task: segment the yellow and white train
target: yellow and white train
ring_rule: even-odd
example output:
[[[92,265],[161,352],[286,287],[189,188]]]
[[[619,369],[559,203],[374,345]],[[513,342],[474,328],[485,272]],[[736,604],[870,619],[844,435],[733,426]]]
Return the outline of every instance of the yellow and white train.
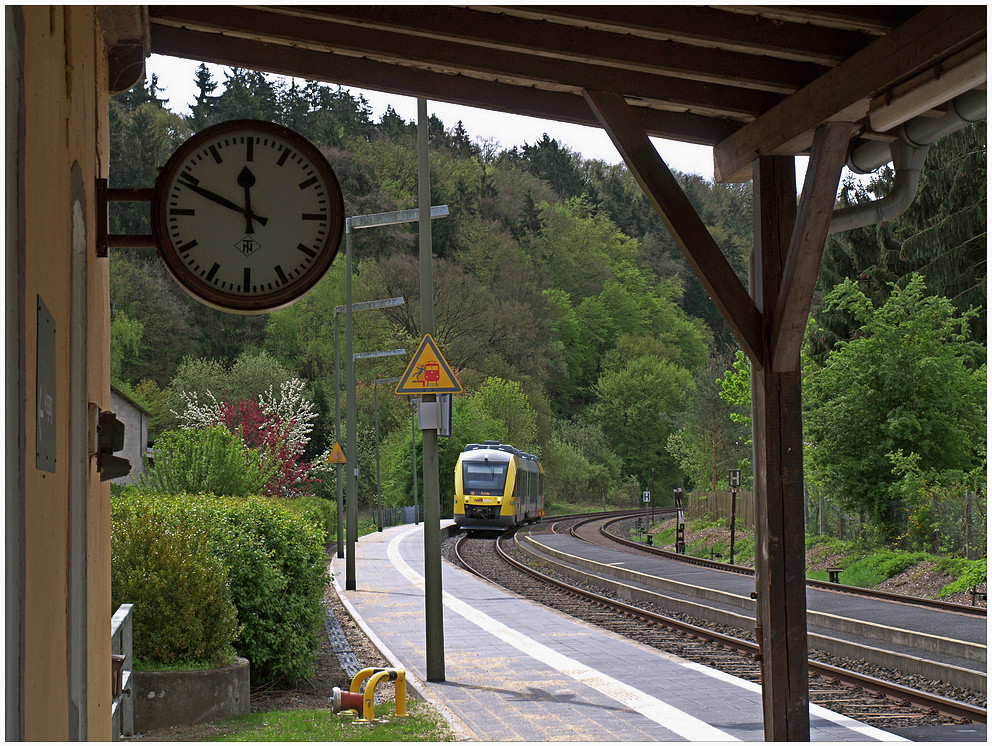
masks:
[[[522,523],[538,521],[544,516],[543,470],[536,456],[519,450],[513,446],[495,441],[487,441],[482,444],[468,444],[460,455],[455,470],[454,522],[464,530],[503,530]]]

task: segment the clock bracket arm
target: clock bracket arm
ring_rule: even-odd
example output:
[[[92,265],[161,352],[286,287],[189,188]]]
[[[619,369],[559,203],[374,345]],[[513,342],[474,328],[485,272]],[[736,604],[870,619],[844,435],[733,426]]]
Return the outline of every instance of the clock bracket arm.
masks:
[[[151,202],[154,190],[150,188],[110,188],[107,179],[97,178],[96,184],[97,233],[96,238],[96,257],[106,258],[110,248],[120,249],[125,248],[156,248],[156,243],[152,234],[129,235],[109,233],[109,203],[114,202]]]

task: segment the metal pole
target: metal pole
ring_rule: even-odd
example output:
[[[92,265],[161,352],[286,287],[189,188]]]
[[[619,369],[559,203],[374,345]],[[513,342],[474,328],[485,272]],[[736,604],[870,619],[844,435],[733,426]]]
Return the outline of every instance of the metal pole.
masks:
[[[411,399],[411,406],[412,447],[413,468],[412,470],[413,478],[413,492],[415,513],[414,511],[415,525],[419,524],[418,488],[417,465],[416,442],[416,406],[419,400],[417,399]]]
[[[346,590],[353,590],[357,589],[356,576],[356,546],[358,527],[357,502],[357,478],[358,474],[357,437],[356,373],[353,352],[352,266],[351,257],[351,232],[350,219],[345,220],[346,268],[346,359],[347,381],[346,385],[347,403],[347,448],[346,452],[347,464],[347,529]]]
[[[425,516],[424,533],[425,567],[426,672],[428,682],[444,682],[445,677],[441,559],[439,470],[438,465],[438,437],[437,430],[423,430],[423,469]],[[419,205],[421,330],[422,334],[434,334],[432,255],[430,208],[430,181],[428,153],[428,121],[426,99],[418,99],[418,195]],[[423,396],[424,403],[436,402],[436,394]]]
[[[337,511],[337,558],[345,558],[344,539],[345,516],[344,507],[344,491],[342,464],[336,464]],[[340,445],[341,439],[340,377],[339,328],[337,311],[335,308],[333,316],[334,320],[335,378],[335,411],[336,415],[335,434],[335,442]]]
[[[377,379],[374,382],[375,435],[376,451],[376,476],[377,492],[378,522],[377,524],[379,533],[383,530],[384,522],[384,516],[382,502],[381,480],[380,469],[380,449],[379,426],[379,418],[377,394],[378,385],[381,383],[395,383],[400,381],[400,377],[392,377],[394,378]]]
[[[730,556],[729,564],[734,565],[735,543],[736,506],[737,488],[731,488],[731,509],[730,532],[730,546],[729,550]]]
[[[377,507],[378,516],[377,519],[377,528],[379,532],[383,532],[383,514],[381,488],[380,463],[379,436],[379,419],[377,393],[379,380],[375,380],[374,385],[375,434],[376,460]]]
[[[728,483],[731,493],[730,543],[729,552],[730,556],[729,564],[734,565],[735,545],[736,509],[736,503],[737,493],[741,485],[741,473],[740,469],[729,469]]]

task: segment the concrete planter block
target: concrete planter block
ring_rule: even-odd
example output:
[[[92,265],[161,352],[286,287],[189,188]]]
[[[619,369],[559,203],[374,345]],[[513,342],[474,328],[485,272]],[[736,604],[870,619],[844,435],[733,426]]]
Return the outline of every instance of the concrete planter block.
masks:
[[[191,671],[165,671],[133,672],[134,719],[136,732],[142,732],[184,724],[195,724],[249,713],[250,706],[250,684],[249,661],[240,657],[234,665],[219,668]]]

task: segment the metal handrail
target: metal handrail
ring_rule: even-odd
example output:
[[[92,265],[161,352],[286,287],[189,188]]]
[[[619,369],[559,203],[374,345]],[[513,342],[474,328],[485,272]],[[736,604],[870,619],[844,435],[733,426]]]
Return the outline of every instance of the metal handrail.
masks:
[[[131,683],[133,668],[133,604],[122,604],[114,614],[111,621],[111,654],[124,655],[120,692],[114,698],[111,711],[113,740],[119,741],[121,736],[134,736],[134,703]]]

